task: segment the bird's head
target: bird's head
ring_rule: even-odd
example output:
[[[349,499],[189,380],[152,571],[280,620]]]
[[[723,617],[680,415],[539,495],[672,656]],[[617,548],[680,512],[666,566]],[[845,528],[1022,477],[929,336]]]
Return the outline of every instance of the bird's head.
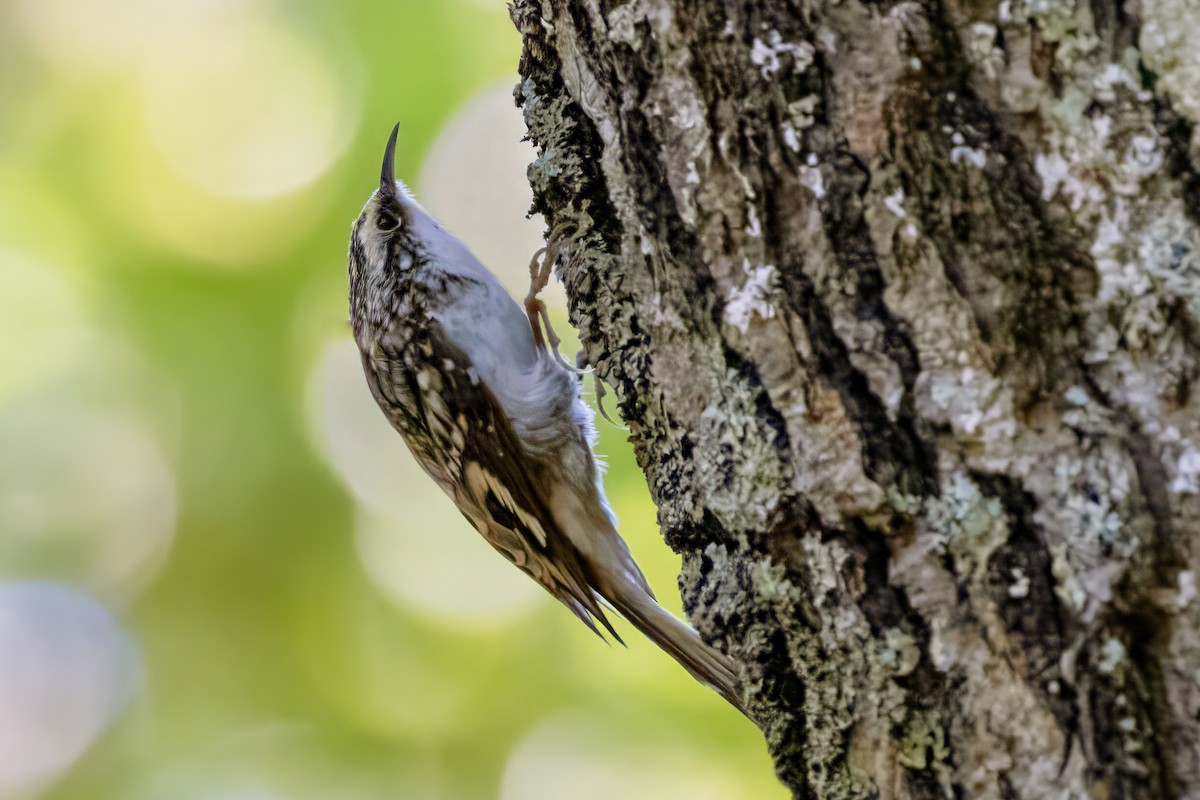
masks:
[[[423,259],[430,239],[430,229],[441,229],[420,206],[406,186],[395,178],[395,152],[398,124],[392,131],[387,143],[382,164],[379,187],[371,196],[352,227],[348,267],[352,295],[357,288],[365,288],[369,285],[379,286],[402,275]]]
[[[496,281],[462,243],[430,216],[403,183],[395,178],[395,153],[398,125],[392,131],[385,149],[378,188],[371,196],[353,225],[349,251],[349,273],[351,316],[357,329],[364,321],[377,321],[389,305],[395,291],[424,271],[463,276],[478,281]]]

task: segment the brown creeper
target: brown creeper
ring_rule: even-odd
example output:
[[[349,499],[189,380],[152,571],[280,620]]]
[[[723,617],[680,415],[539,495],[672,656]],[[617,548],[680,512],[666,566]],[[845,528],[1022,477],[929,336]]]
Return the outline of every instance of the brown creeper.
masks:
[[[607,602],[700,680],[741,709],[735,669],[727,657],[703,642],[695,631],[661,608],[615,527],[592,448],[596,438],[592,412],[581,398],[579,377],[548,351],[541,333],[536,294],[546,275],[536,275],[525,312],[465,246],[431,217],[394,176],[395,128],[385,150],[380,183],[353,226],[349,252],[349,299],[352,325],[368,384],[378,404],[419,463],[491,545],[550,592],[599,635],[597,623],[619,640],[600,604]]]

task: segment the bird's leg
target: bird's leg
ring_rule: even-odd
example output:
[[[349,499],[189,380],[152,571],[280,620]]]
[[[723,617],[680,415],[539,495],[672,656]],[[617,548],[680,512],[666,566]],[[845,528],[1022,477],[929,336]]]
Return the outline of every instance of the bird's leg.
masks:
[[[542,247],[537,250],[531,259],[529,267],[530,277],[530,290],[524,301],[525,310],[530,323],[535,342],[538,347],[544,347],[544,342],[540,319],[545,310],[545,303],[536,296],[543,289],[548,281],[548,270],[541,260],[547,251],[548,247]]]
[[[546,246],[536,252],[530,262],[530,289],[524,301],[526,313],[529,319],[537,346],[545,347],[547,341],[557,360],[566,367],[582,374],[590,369],[584,350],[577,353],[574,365],[569,364],[560,353],[558,349],[561,342],[551,326],[545,303],[538,296],[548,283],[554,265],[558,257],[560,243],[564,237],[564,227],[557,227],[551,232]],[[592,369],[596,402],[602,417],[610,423],[621,427],[607,413],[602,403],[607,391],[597,373]],[[541,328],[545,325],[545,335]]]
[[[559,252],[558,248],[561,238],[556,231],[552,231],[547,246],[539,249],[534,255],[530,263],[530,289],[524,301],[525,309],[531,325],[536,345],[543,348],[547,341],[556,359],[567,368],[572,368],[558,350],[561,341],[554,331],[550,322],[546,305],[538,296],[548,283]],[[545,325],[545,336],[541,329]]]

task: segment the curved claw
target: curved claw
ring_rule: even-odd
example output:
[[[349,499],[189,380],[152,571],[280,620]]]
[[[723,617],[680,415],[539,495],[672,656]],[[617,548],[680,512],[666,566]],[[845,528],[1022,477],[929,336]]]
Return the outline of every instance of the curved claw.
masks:
[[[611,424],[620,428],[628,430],[627,428],[614,420],[608,414],[604,407],[603,400],[607,393],[607,390],[599,377],[598,373],[593,372],[593,376],[594,388],[596,396],[596,405],[602,417]]]

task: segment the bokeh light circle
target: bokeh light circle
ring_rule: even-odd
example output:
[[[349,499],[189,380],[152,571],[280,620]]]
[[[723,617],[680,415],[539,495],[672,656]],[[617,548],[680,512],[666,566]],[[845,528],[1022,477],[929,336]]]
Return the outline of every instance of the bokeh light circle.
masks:
[[[0,250],[0,341],[7,343],[0,350],[0,402],[6,398],[50,381],[68,372],[97,339],[98,334],[86,319],[76,292],[63,276],[34,260],[12,251]]]
[[[371,581],[390,597],[409,608],[450,623],[476,627],[509,623],[549,597],[534,582],[507,563],[471,529],[463,524],[445,525],[432,521],[441,514],[424,512],[415,504],[404,520],[365,513],[356,525],[355,540],[360,559]]]
[[[440,794],[440,775],[436,765],[418,755],[403,754],[384,767],[372,764],[366,770],[363,757],[347,759],[340,757],[317,725],[305,721],[283,719],[226,733],[211,744],[159,770],[140,772],[137,784],[121,794],[123,800],[331,800],[375,800],[379,798],[437,798]]]
[[[667,797],[685,797],[691,800],[734,800],[748,796],[740,789],[738,780],[696,754],[674,749],[659,742],[638,741],[636,731],[616,731],[602,726],[583,716],[564,715],[545,721],[535,728],[515,750],[505,767],[500,794],[501,800],[560,800],[566,796],[574,800],[660,800]]]
[[[116,68],[127,66],[138,58],[162,24],[164,4],[151,0],[123,0],[119,2],[99,3],[89,0],[17,0],[16,7],[31,38],[43,55],[65,66],[77,69]]]
[[[526,218],[533,197],[525,172],[537,154],[533,146],[523,139],[527,132],[520,112],[514,105],[511,80],[491,85],[463,104],[439,133],[423,162],[416,188],[422,204],[452,232],[466,243],[479,259],[502,280],[513,296],[523,297],[529,288],[529,259],[543,244],[544,221],[540,215]],[[565,308],[565,291],[554,279],[541,296],[551,306]]]
[[[36,582],[0,584],[0,799],[27,796],[65,771],[97,738],[136,691],[141,675],[140,663],[133,644],[110,613],[87,596],[57,584]]]
[[[151,50],[142,79],[145,121],[154,144],[177,173],[214,194],[243,198],[269,198],[297,190],[324,173],[349,143],[359,123],[361,90],[360,69],[322,49],[311,38],[281,23],[248,18],[239,25],[176,29]]]
[[[79,281],[71,282],[67,273],[12,251],[0,250],[0,339],[14,344],[0,349],[0,579],[57,578],[85,588],[110,602],[131,597],[148,583],[165,560],[175,527],[175,488],[172,470],[146,427],[123,414],[101,408],[101,398],[128,393],[145,378],[138,354],[125,342],[93,326],[83,306]]]
[[[143,588],[165,562],[175,531],[176,498],[173,473],[153,439],[142,427],[119,416],[35,395],[6,407],[0,418],[0,531],[0,579],[52,576],[87,588],[107,599],[118,600],[132,596]]]

